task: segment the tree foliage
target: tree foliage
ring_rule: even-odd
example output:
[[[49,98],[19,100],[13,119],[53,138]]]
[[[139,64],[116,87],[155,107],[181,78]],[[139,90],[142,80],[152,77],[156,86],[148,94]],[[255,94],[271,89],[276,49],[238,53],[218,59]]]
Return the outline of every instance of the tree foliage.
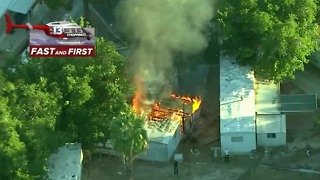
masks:
[[[10,85],[5,80],[0,70],[0,84],[2,85],[0,91],[0,134],[1,132],[0,139],[0,163],[1,161],[0,168],[1,168],[0,175],[0,179],[28,179],[28,172],[27,163],[26,150],[25,143],[20,140],[20,137],[17,131],[17,127],[19,126],[19,122],[11,116],[9,107],[8,106],[8,99],[3,97],[4,91],[8,89]]]
[[[303,70],[304,64],[308,62],[308,57],[317,49],[318,29],[318,24],[316,23],[317,7],[315,0],[284,0],[280,1],[276,0],[240,0],[236,1],[230,0],[225,0],[223,7],[219,11],[218,21],[221,26],[221,35],[225,39],[224,44],[224,48],[229,53],[236,56],[240,63],[251,65],[256,72],[264,78],[272,80],[281,81],[288,77],[293,77],[295,70]]]
[[[19,159],[19,161],[12,161],[12,167],[9,162],[3,164],[7,168],[2,168],[3,172],[6,174],[4,179],[35,179],[37,176],[46,172],[45,164],[48,157],[54,150],[61,146],[66,138],[62,138],[61,134],[55,132],[54,129],[55,119],[59,111],[56,101],[55,94],[49,94],[44,88],[47,83],[43,80],[38,84],[27,84],[20,80],[13,83],[6,81],[4,76],[1,74],[0,80],[3,87],[0,92],[1,102],[0,100],[1,111],[0,115],[1,127],[2,128],[0,137],[2,143],[7,144],[1,150],[0,155],[0,159],[8,159],[3,163],[11,160],[4,154],[12,147],[12,154],[14,150],[20,154],[15,154],[14,158]],[[4,142],[9,141],[9,144]],[[10,132],[12,134],[5,134]]]
[[[147,148],[148,140],[147,132],[145,128],[145,120],[141,117],[137,117],[131,108],[127,107],[127,110],[121,112],[118,117],[114,118],[115,119],[111,122],[110,129],[110,134],[114,150],[122,154],[124,158],[124,164],[126,165],[126,169],[130,178],[132,178],[132,174],[133,170],[132,167],[135,157],[141,153]]]
[[[126,103],[128,99],[133,93],[133,89],[127,79],[126,70],[126,60],[116,51],[112,42],[106,42],[104,39],[96,37],[96,56],[92,58],[40,58],[28,59],[27,62],[22,62],[18,57],[11,61],[3,68],[4,75],[0,74],[0,81],[1,85],[0,92],[0,129],[2,133],[0,135],[0,147],[6,147],[4,150],[0,149],[0,156],[1,162],[8,162],[8,164],[1,163],[2,169],[0,175],[0,179],[36,179],[36,175],[41,175],[46,172],[46,161],[50,154],[60,146],[67,142],[81,142],[83,149],[91,148],[95,142],[104,141],[109,138],[109,129],[110,121],[127,107]],[[82,17],[78,22],[82,26],[90,26]]]

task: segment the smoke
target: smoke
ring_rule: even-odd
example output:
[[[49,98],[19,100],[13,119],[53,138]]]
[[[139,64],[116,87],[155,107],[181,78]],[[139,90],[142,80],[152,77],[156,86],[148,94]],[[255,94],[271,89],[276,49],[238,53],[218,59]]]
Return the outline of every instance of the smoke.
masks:
[[[130,68],[138,76],[143,79],[147,86],[153,86],[157,89],[157,85],[162,85],[169,79],[168,74],[173,66],[173,61],[177,54],[189,55],[197,53],[206,48],[207,44],[207,40],[204,33],[213,15],[213,6],[214,0],[121,0],[116,10],[117,22],[117,26],[122,33],[134,44],[133,51],[130,60],[133,63]]]

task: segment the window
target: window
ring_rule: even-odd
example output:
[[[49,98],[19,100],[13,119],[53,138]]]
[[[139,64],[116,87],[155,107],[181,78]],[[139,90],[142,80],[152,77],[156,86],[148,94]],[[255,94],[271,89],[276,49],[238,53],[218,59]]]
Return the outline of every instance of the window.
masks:
[[[64,32],[67,33],[72,33],[72,30],[69,28],[64,28]]]
[[[82,33],[82,29],[80,28],[78,28],[76,29],[77,33]]]
[[[231,142],[243,142],[243,137],[241,136],[239,137],[231,137]]]
[[[276,134],[274,133],[267,133],[267,138],[276,138]]]
[[[71,28],[72,32],[73,33],[77,33],[77,28]]]

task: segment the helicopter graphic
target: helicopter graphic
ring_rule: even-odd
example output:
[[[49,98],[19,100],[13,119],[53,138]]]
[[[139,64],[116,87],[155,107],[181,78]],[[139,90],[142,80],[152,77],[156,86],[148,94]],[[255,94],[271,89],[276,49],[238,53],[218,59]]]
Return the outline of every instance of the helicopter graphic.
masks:
[[[68,21],[57,21],[48,23],[45,25],[32,25],[28,23],[26,24],[13,24],[8,14],[5,14],[6,24],[7,28],[6,29],[6,34],[10,34],[11,30],[16,28],[23,29],[35,30],[39,30],[43,31],[46,35],[51,37],[66,40],[76,38],[86,38],[86,40],[91,40],[92,38],[92,34],[88,32],[83,28],[75,23],[72,23]]]

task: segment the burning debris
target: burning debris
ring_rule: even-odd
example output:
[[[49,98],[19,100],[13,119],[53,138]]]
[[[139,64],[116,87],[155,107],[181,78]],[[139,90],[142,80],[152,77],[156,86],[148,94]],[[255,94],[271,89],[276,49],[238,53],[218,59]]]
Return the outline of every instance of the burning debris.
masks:
[[[193,0],[176,1],[170,0],[141,0],[137,1],[127,0],[122,0],[118,5],[115,11],[119,32],[130,41],[132,50],[128,58],[130,65],[128,71],[132,77],[136,76],[142,78],[143,82],[138,77],[132,81],[137,87],[137,92],[133,100],[133,107],[137,114],[147,115],[150,119],[162,119],[169,118],[168,114],[175,114],[181,118],[184,108],[192,109],[189,114],[194,113],[199,107],[201,103],[200,98],[182,97],[175,95],[171,96],[170,87],[167,91],[163,91],[162,88],[167,89],[166,85],[171,79],[173,74],[176,69],[175,65],[177,61],[184,61],[188,65],[188,57],[202,52],[208,45],[207,33],[209,33],[208,25],[210,25],[214,12],[214,0],[203,0],[199,1]],[[166,106],[169,104],[179,104],[173,101],[180,101],[180,108],[176,107]]]
[[[160,121],[175,120],[179,121],[182,125],[183,118],[189,118],[200,108],[201,102],[201,97],[194,97],[194,98],[186,96],[181,96],[174,94],[169,95],[169,97],[160,100],[156,102],[144,99],[145,97],[140,89],[135,93],[133,100],[133,108],[137,114],[142,115],[140,116],[145,116],[147,120],[156,121]]]

